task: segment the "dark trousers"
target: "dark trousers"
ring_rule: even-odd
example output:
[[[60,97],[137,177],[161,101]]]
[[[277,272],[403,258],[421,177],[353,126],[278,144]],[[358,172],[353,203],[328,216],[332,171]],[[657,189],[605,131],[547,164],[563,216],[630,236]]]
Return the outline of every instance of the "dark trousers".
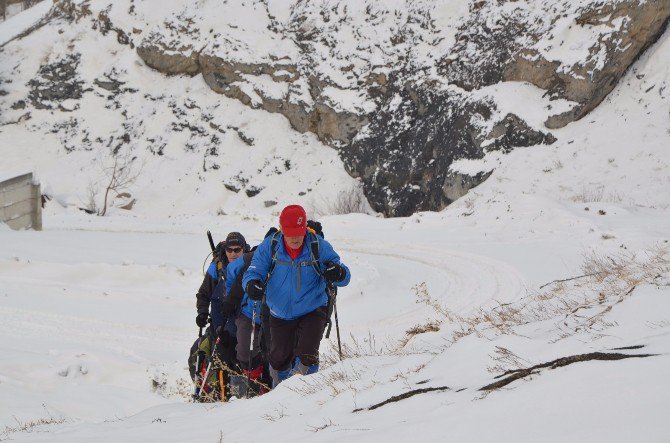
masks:
[[[270,316],[269,322],[271,338],[269,358],[271,366],[278,371],[283,371],[290,368],[295,357],[300,357],[301,362],[308,367],[319,362],[319,346],[327,320],[327,307],[322,307],[294,320],[285,320]]]
[[[253,350],[251,350],[251,342],[252,320],[242,314],[240,314],[235,321],[237,328],[237,335],[236,356],[239,363],[240,367],[248,369],[253,369],[260,364],[260,352],[261,330],[260,325],[255,325]],[[251,361],[251,367],[248,367],[250,359]]]

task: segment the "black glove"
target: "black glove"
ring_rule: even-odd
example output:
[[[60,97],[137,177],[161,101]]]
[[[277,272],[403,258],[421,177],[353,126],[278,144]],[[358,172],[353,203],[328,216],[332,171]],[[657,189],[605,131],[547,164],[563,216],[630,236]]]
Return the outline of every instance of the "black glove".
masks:
[[[343,267],[336,263],[329,261],[325,263],[326,268],[323,274],[327,281],[332,282],[339,282],[343,280],[346,276],[346,272]]]
[[[196,318],[196,322],[197,326],[201,328],[206,326],[207,324],[208,317],[208,313],[199,313]]]
[[[258,301],[262,300],[264,293],[263,283],[259,280],[252,280],[247,283],[246,289],[246,293],[251,300]]]

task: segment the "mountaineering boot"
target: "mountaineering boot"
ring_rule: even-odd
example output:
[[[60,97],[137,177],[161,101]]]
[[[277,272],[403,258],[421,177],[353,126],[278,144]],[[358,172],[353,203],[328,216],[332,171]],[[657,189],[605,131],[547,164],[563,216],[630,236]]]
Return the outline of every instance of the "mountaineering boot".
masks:
[[[294,364],[291,371],[291,375],[296,374],[304,375],[308,375],[316,373],[319,369],[319,365],[318,363],[308,366],[305,365],[301,362],[300,357],[296,357]]]
[[[278,371],[271,366],[270,367],[270,374],[273,380],[273,388],[276,388],[281,382],[285,380],[292,375],[292,368],[288,368],[288,369],[282,371]]]

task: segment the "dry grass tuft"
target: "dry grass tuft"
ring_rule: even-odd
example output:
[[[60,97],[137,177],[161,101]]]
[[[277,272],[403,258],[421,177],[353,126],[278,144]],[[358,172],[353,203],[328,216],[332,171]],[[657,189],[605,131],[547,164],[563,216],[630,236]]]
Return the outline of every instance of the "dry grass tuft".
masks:
[[[347,368],[344,364],[340,366],[302,378],[296,386],[289,386],[290,390],[302,396],[310,395],[321,392],[325,389],[329,389],[332,397],[334,397],[345,391],[356,391],[354,383],[360,380],[362,372],[356,369],[350,364]]]
[[[286,412],[286,408],[282,405],[280,404],[272,413],[268,413],[263,415],[262,418],[268,421],[273,422],[277,421],[287,416]]]
[[[404,338],[400,340],[399,345],[401,347],[405,347],[407,344],[414,336],[429,332],[438,332],[440,329],[441,322],[437,320],[431,320],[423,324],[419,324],[415,325],[406,331]]]
[[[579,193],[572,197],[573,202],[586,203],[602,202],[611,203],[621,203],[623,199],[621,195],[617,192],[613,191],[606,193],[604,186],[597,186],[595,187],[583,187]]]
[[[17,424],[16,426],[6,426],[0,433],[0,441],[9,440],[11,434],[22,432],[31,433],[38,427],[48,425],[65,423],[67,420],[61,417],[58,418],[50,416],[47,418],[41,418],[28,421],[22,422],[15,417],[14,418]]]
[[[594,253],[585,254],[581,268],[583,274],[578,277],[556,281],[543,286],[543,290],[532,293],[517,302],[500,305],[491,309],[481,309],[472,316],[462,317],[449,311],[444,305],[430,296],[425,283],[418,284],[414,288],[418,301],[432,307],[434,311],[443,317],[442,324],[448,323],[452,329],[450,342],[454,343],[463,337],[473,334],[483,337],[514,333],[513,329],[518,326],[556,318],[559,331],[556,341],[579,332],[585,331],[596,333],[610,326],[603,318],[615,305],[631,295],[636,287],[641,284],[655,284],[670,273],[670,248],[658,246],[641,255],[625,252],[613,255],[605,255]]]
[[[494,365],[487,368],[490,373],[503,373],[511,369],[524,368],[532,366],[532,363],[520,357],[509,349],[497,345],[494,351],[495,355],[490,357],[496,362]]]
[[[307,430],[308,430],[315,433],[327,428],[331,426],[336,426],[336,424],[330,419],[325,420],[324,418],[324,423],[321,425],[316,426],[310,425],[308,425]]]
[[[328,350],[320,355],[320,363],[322,367],[326,368],[338,363],[342,360],[361,357],[365,357],[389,355],[398,355],[401,347],[396,343],[390,343],[378,344],[374,335],[368,330],[368,337],[362,340],[360,340],[350,334],[348,342],[342,342],[342,359],[340,359],[339,350],[335,342],[330,342],[330,346]]]

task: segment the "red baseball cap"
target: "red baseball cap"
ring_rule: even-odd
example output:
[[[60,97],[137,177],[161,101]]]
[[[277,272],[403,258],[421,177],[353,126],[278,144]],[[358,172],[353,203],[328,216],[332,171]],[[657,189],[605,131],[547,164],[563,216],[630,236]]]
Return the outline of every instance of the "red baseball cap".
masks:
[[[279,221],[283,234],[289,237],[304,236],[306,233],[306,229],[307,217],[304,208],[298,205],[289,205],[282,210]]]

